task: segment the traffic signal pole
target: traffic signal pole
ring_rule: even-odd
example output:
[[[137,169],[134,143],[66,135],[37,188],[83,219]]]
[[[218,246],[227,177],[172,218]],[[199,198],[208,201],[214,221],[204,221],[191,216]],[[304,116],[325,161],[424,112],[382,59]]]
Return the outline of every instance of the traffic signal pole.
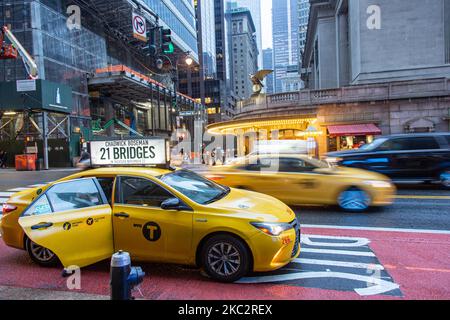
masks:
[[[43,121],[42,135],[43,139],[43,151],[44,165],[44,169],[47,170],[49,169],[48,149],[48,115],[46,111],[44,111],[43,113],[42,111]]]

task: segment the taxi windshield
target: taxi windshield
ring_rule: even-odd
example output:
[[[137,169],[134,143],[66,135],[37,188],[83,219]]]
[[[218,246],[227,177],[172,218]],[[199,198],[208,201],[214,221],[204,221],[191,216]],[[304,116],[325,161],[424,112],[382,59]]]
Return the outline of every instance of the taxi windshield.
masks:
[[[187,170],[179,170],[160,177],[160,180],[189,198],[194,201],[200,204],[208,204],[218,200],[226,196],[230,191],[229,187],[222,186],[195,173]]]

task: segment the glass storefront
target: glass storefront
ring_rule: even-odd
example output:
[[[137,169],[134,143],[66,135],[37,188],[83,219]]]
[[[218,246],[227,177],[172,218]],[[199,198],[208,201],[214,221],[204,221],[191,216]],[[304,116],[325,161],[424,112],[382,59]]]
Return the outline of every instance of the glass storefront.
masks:
[[[338,151],[345,150],[358,149],[363,145],[371,143],[374,139],[374,135],[355,135],[357,136],[350,135],[345,136],[333,137],[328,136],[328,152]]]

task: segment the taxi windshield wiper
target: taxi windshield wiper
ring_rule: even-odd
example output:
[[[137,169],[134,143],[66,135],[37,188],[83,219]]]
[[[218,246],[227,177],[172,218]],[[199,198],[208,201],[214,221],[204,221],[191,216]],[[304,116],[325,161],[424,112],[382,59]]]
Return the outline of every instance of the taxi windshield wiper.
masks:
[[[202,204],[209,204],[219,200],[223,198],[229,194],[231,189],[229,188],[231,187],[224,186],[225,190],[222,192],[218,194],[212,198]]]

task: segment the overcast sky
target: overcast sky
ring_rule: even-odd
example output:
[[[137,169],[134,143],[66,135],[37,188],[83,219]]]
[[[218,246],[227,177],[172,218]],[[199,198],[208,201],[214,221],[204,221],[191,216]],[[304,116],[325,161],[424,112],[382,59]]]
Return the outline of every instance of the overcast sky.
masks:
[[[262,35],[262,45],[263,49],[270,48],[272,48],[272,17],[271,13],[272,7],[272,0],[261,0],[261,13]]]

